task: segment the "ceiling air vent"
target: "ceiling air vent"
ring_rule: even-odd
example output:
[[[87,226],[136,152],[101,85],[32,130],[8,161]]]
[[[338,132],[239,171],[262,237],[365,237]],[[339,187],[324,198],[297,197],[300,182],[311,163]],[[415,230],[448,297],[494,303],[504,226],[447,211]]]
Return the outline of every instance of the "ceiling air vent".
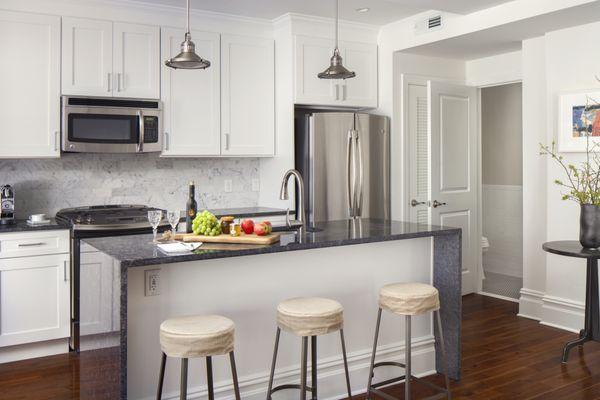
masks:
[[[418,21],[415,25],[415,33],[420,34],[433,31],[438,30],[442,28],[442,17],[439,13],[438,15],[434,15],[422,20]]]

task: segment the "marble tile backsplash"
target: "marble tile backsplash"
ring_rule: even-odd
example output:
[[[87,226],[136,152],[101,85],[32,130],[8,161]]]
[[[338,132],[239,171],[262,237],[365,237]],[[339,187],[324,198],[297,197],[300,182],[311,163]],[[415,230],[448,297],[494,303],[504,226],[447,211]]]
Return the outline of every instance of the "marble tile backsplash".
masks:
[[[259,179],[259,161],[255,158],[222,158],[174,159],[161,158],[156,154],[63,154],[60,159],[38,159],[0,160],[0,184],[11,184],[16,190],[16,218],[24,218],[33,213],[45,213],[52,216],[61,208],[94,205],[133,203],[171,209],[184,209],[188,192],[188,182],[193,179],[196,184],[196,197],[199,208],[219,208],[257,206],[258,192],[252,192],[252,179]],[[232,192],[224,192],[225,180],[232,180]]]

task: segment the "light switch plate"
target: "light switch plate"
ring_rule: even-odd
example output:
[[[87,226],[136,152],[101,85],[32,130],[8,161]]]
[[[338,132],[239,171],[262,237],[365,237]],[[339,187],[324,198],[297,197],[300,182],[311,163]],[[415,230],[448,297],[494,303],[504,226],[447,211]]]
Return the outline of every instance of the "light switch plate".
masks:
[[[232,180],[228,179],[227,178],[224,182],[224,191],[228,193],[232,192]]]
[[[150,270],[145,270],[145,296],[155,296],[160,294],[160,269],[154,269]]]

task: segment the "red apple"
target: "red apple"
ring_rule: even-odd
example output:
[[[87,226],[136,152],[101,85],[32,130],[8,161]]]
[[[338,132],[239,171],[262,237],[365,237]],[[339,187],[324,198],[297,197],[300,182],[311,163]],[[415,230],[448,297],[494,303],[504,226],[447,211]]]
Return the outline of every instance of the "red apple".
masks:
[[[270,221],[263,221],[262,224],[266,226],[267,230],[268,235],[269,234],[272,233],[272,225]]]
[[[252,234],[254,231],[254,227],[255,225],[253,220],[249,219],[246,219],[242,221],[241,227],[243,231],[247,234]]]
[[[257,223],[259,224],[254,225],[254,233],[259,236],[264,236],[268,234],[268,226],[262,223]]]

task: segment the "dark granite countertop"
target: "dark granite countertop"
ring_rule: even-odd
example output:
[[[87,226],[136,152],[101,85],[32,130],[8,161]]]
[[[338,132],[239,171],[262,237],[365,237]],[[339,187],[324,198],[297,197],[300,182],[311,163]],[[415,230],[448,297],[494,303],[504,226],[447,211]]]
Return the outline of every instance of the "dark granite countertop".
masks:
[[[310,232],[300,235],[294,232],[283,232],[279,243],[271,245],[204,244],[193,253],[178,255],[168,255],[159,250],[151,241],[152,235],[138,235],[85,239],[84,241],[104,253],[120,261],[123,267],[131,267],[230,257],[291,251],[367,243],[446,235],[460,235],[461,230],[457,228],[443,227],[402,222],[386,222],[379,220],[363,219],[352,221],[333,221],[316,224],[317,232]]]
[[[53,218],[49,224],[35,226],[31,226],[27,224],[27,220],[18,219],[15,224],[7,225],[0,225],[0,234],[4,233],[21,232],[35,231],[58,230],[68,230],[69,228],[59,224]]]

